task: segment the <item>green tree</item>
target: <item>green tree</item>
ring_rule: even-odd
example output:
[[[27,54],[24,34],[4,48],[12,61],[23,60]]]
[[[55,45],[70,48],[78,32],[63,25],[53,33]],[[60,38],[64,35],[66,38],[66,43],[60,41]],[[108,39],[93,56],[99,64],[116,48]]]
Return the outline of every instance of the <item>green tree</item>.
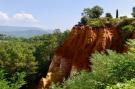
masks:
[[[85,16],[88,16],[90,18],[99,18],[103,13],[103,8],[99,6],[95,5],[97,6],[95,6],[92,8],[85,8],[83,12]]]
[[[33,55],[33,54],[35,50],[33,46],[33,44],[28,43],[16,40],[11,40],[6,41],[1,41],[0,44],[1,48],[0,46],[0,68],[5,70],[7,74],[6,77],[6,79],[11,81],[12,82],[10,83],[15,85],[11,85],[14,86],[14,88],[12,89],[16,89],[15,87],[21,87],[23,85],[21,84],[20,86],[21,81],[24,81],[25,80],[21,78],[20,77],[22,76],[24,78],[23,75],[18,75],[23,73],[21,72],[24,72],[26,74],[25,79],[26,82],[27,80],[27,83],[29,83],[33,81],[34,81],[35,77],[34,74],[36,73],[37,69],[37,61],[36,61],[34,56]],[[22,80],[17,80],[18,78]],[[15,84],[16,82],[18,84]],[[15,79],[10,79],[13,78]],[[13,77],[14,76],[16,77]]]
[[[42,75],[43,73],[45,77],[48,70],[49,65],[53,56],[55,48],[58,46],[57,42],[57,38],[53,35],[51,35],[43,39],[47,39],[45,40],[44,41],[41,45],[37,46],[34,54],[36,58],[36,59],[38,62],[38,72]]]
[[[112,17],[111,13],[106,13],[106,17],[111,18],[112,18]]]
[[[116,18],[120,17],[119,16],[119,13],[117,8],[116,13]]]
[[[10,74],[6,73],[6,71],[2,69],[0,69],[0,89],[18,89],[22,87],[26,82],[24,80],[25,75],[26,77],[25,73],[21,72],[19,73],[17,72],[13,74],[13,75],[9,77],[8,75]]]
[[[135,17],[135,7],[133,7],[132,12],[132,16]]]
[[[0,34],[0,40],[4,40],[5,37],[6,39],[6,35],[4,34]]]
[[[88,24],[88,18],[85,16],[84,15],[81,19],[80,23],[84,25]]]
[[[31,74],[35,73],[35,72],[37,68],[37,62],[35,61],[35,57],[33,55],[34,50],[32,46],[33,45],[30,45],[24,42],[19,42],[11,41],[13,42],[7,41],[5,42],[0,42],[0,47],[1,45],[0,50],[0,68],[4,69],[11,75],[15,73],[16,72],[25,72],[27,74]]]

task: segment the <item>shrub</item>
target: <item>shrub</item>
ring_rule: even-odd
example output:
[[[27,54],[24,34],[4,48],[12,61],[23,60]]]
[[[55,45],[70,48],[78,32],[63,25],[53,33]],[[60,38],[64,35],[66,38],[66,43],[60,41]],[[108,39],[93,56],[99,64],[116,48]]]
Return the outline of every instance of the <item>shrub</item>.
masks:
[[[88,25],[92,27],[104,27],[104,23],[99,19],[93,19],[88,21]]]
[[[135,79],[132,79],[123,83],[118,83],[114,85],[109,85],[105,88],[108,89],[134,89],[135,87]]]
[[[133,6],[131,15],[134,17],[135,17],[135,6],[134,8]]]
[[[54,85],[54,83],[51,87],[51,89],[100,89],[100,86],[98,85],[102,85],[102,83],[101,82],[96,80],[96,76],[91,73],[83,71],[79,73],[78,74],[73,76],[66,81],[64,81],[62,85],[56,84],[58,85]],[[97,86],[95,86],[96,84]]]
[[[132,23],[135,19],[133,18],[122,18],[124,19],[119,19],[119,21],[117,25],[117,28],[121,29],[122,27],[128,25],[132,25]]]
[[[128,19],[128,17],[126,16],[121,16],[120,19]]]
[[[80,23],[84,25],[86,25],[87,24],[89,19],[85,16],[83,18],[82,16]]]
[[[130,25],[126,25],[122,27],[122,29],[123,31],[128,33],[132,33],[134,29],[134,26]]]
[[[131,36],[133,31],[135,28],[134,26],[130,25],[126,25],[121,27],[122,31],[122,33],[121,33],[124,40],[125,40],[129,38],[131,37],[129,36]]]
[[[18,89],[22,87],[22,85],[23,85],[27,82],[24,81],[25,73],[21,72],[22,73],[16,73],[13,75],[11,76],[13,77],[7,77],[8,73],[4,72],[6,71],[2,69],[0,69],[0,76],[1,74],[0,81],[0,88],[5,89]]]
[[[106,13],[106,16],[104,17],[112,18],[112,17],[111,13]]]

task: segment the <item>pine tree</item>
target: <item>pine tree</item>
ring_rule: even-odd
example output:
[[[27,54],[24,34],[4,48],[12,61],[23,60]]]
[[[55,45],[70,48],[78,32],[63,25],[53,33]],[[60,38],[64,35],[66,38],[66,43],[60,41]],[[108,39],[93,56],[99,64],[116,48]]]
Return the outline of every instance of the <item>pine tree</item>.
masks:
[[[116,11],[116,18],[118,18],[119,17],[118,8]]]

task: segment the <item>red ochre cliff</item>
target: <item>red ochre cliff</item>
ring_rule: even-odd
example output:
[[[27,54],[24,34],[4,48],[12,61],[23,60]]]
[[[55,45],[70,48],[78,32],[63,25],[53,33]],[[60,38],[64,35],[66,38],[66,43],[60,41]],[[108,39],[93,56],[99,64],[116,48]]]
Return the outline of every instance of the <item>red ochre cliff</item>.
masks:
[[[60,82],[64,79],[67,78],[76,72],[80,71],[81,70],[86,70],[90,71],[91,69],[90,67],[91,63],[89,60],[90,57],[92,53],[93,53],[96,51],[104,51],[107,49],[115,50],[116,51],[121,53],[127,50],[125,46],[124,45],[125,41],[122,38],[122,36],[120,30],[115,28],[92,28],[88,26],[82,26],[76,25],[72,30],[68,37],[65,41],[63,45],[57,49],[54,56],[49,68],[46,78],[42,78],[39,83],[37,89],[48,89],[49,86],[52,82],[57,83],[55,82]],[[134,39],[135,38],[135,34],[133,34]]]

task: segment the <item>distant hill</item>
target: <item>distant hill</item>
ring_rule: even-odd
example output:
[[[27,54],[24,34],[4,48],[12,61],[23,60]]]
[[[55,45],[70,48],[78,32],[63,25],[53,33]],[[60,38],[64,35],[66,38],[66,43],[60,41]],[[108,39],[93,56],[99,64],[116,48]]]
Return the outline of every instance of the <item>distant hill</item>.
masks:
[[[35,27],[24,27],[10,26],[0,26],[0,34],[4,34],[9,36],[22,37],[26,37],[26,38],[39,35],[51,33],[49,30],[45,30],[41,28]]]

